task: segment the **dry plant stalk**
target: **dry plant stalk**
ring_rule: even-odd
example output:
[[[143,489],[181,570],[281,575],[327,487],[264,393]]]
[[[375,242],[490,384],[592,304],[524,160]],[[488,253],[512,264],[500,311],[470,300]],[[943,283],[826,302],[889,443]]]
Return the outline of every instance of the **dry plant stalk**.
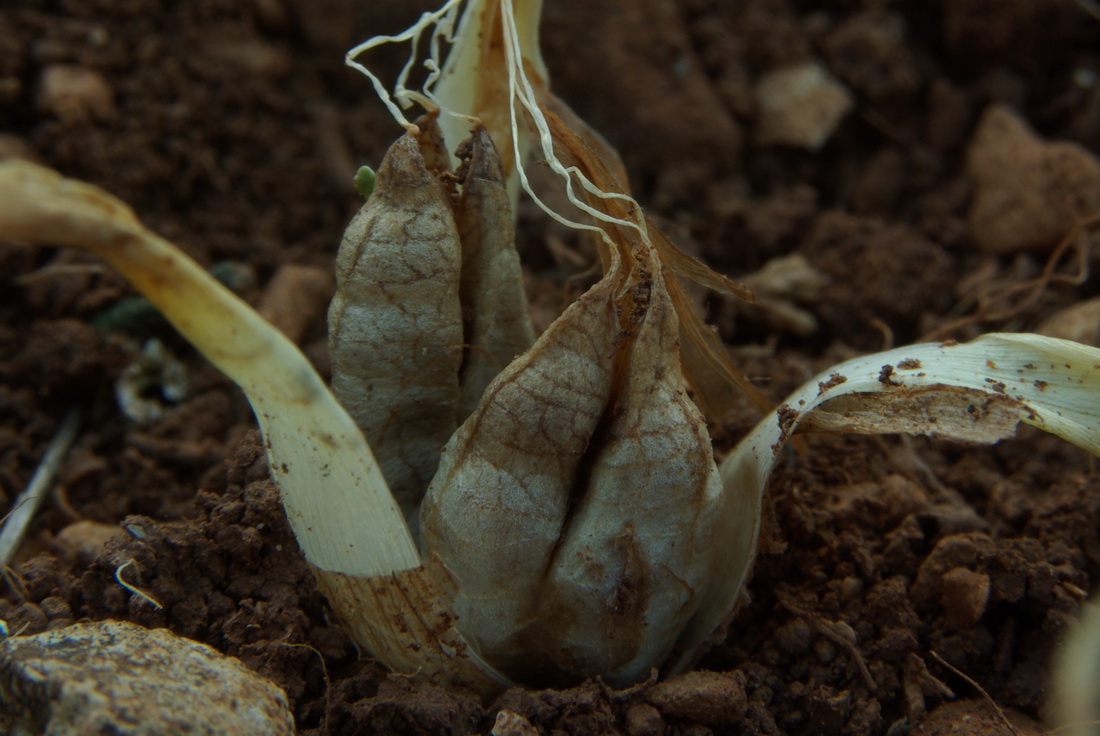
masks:
[[[720,545],[714,535],[722,490],[703,416],[688,396],[687,372],[712,405],[729,396],[726,378],[737,374],[688,303],[677,278],[664,275],[673,266],[733,292],[739,288],[683,255],[646,219],[624,188],[625,175],[615,154],[547,90],[544,79],[525,75],[523,46],[510,3],[485,2],[468,7],[463,23],[481,17],[481,77],[491,82],[466,88],[465,101],[449,86],[436,97],[429,84],[416,96],[399,86],[397,102],[415,100],[432,108],[446,100],[466,105],[514,155],[501,168],[521,159],[522,122],[532,125],[548,167],[563,177],[570,201],[597,223],[568,223],[597,233],[601,239],[605,278],[564,313],[522,356],[497,362],[507,366],[486,391],[476,385],[476,407],[447,444],[421,510],[424,554],[441,561],[458,583],[454,607],[460,631],[484,658],[510,677],[524,681],[567,682],[597,673],[616,685],[639,681],[669,656],[714,572],[710,561]],[[391,149],[381,170],[416,165],[416,149],[435,148],[436,135],[423,123],[415,126],[390,107],[411,132]],[[401,263],[439,244],[361,232],[353,225],[356,252],[393,253],[391,246],[402,241]],[[515,301],[461,305],[471,326],[513,320],[525,307]],[[419,353],[442,354],[442,342],[415,325],[409,334],[387,333],[387,339],[410,346],[437,341]],[[446,205],[426,176],[416,193],[423,213],[446,213]],[[453,82],[469,51],[462,39],[442,70],[443,80]],[[502,353],[494,344],[478,345],[477,330],[467,330],[468,355]],[[422,373],[417,363],[387,366],[389,380]],[[418,409],[445,421],[454,414],[450,401]],[[404,38],[414,38],[442,16],[428,13]],[[385,205],[376,198],[382,173],[361,217]],[[493,70],[502,70],[511,90],[502,96]],[[454,303],[437,297],[422,306],[436,311]],[[682,369],[680,334],[692,348]],[[367,437],[380,436],[377,424],[362,425]],[[518,269],[504,275],[518,292]],[[395,307],[402,314],[421,307],[419,302]],[[383,459],[399,449],[374,446]],[[463,201],[470,191],[464,186],[454,200]],[[432,278],[424,294],[438,294]],[[398,225],[394,232],[410,233],[411,225]],[[526,185],[521,167],[513,172]],[[456,385],[450,367],[447,386]]]
[[[636,682],[667,657],[710,574],[712,515],[722,491],[703,416],[688,396],[678,349],[679,320],[654,247],[632,229],[617,231],[608,239],[610,268],[602,281],[562,315],[533,345],[511,233],[503,173],[488,134],[478,128],[463,149],[463,176],[428,170],[428,162],[444,166],[432,118],[423,120],[386,153],[371,197],[348,230],[338,263],[338,291],[330,313],[335,391],[362,428],[406,513],[414,512],[433,473],[421,514],[424,554],[441,562],[458,583],[454,607],[459,629],[483,657],[516,681],[571,681],[597,672],[616,684]],[[448,192],[443,182],[462,181],[459,192]],[[646,499],[644,514],[634,507],[636,498]]]
[[[1096,453],[1100,350],[1039,336],[990,335],[966,345],[919,345],[849,361],[804,385],[717,465],[701,411],[689,396],[721,409],[736,376],[722,348],[683,297],[680,275],[736,292],[736,286],[679,253],[630,199],[616,155],[549,93],[534,44],[538,2],[474,1],[454,37],[458,3],[453,0],[397,39],[413,40],[432,27],[429,47],[456,42],[445,67],[433,56],[428,87],[416,94],[399,86],[396,100],[441,109],[449,123],[474,115],[491,123],[451,158],[452,140],[426,120],[414,125],[386,98],[408,132],[388,152],[370,198],[349,228],[339,256],[339,293],[330,311],[337,402],[295,347],[171,246],[140,226],[128,208],[101,191],[23,162],[0,163],[0,237],[87,248],[114,263],[207,356],[242,386],[256,411],[291,524],[322,589],[357,641],[397,673],[486,695],[510,682],[562,683],[599,675],[617,686],[689,667],[731,615],[755,553],[762,493],[783,445],[795,431],[912,432],[988,443],[1011,434],[1020,420],[1042,427]],[[523,183],[522,126],[588,221],[566,223],[599,235],[605,276],[534,341],[527,318],[506,207],[512,175]],[[448,81],[447,94],[431,89],[437,79]]]
[[[438,565],[422,565],[417,547],[363,435],[296,346],[175,247],[144,228],[126,205],[93,185],[62,178],[59,174],[26,161],[0,162],[0,239],[69,246],[91,251],[108,261],[146,295],[192,344],[245,390],[264,435],[273,479],[279,487],[289,521],[320,586],[343,617],[355,639],[394,670],[443,685],[483,693],[495,692],[506,681],[480,662],[455,629],[448,605],[454,584]]]

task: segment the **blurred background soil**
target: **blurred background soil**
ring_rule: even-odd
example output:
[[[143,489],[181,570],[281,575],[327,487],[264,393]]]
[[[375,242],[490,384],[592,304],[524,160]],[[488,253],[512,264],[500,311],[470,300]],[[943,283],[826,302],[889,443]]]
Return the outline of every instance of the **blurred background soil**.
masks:
[[[900,438],[813,438],[773,476],[760,559],[730,634],[687,678],[617,693],[594,681],[566,691],[511,690],[490,704],[413,684],[362,656],[330,618],[285,526],[246,403],[237,389],[138,304],[123,279],[85,255],[0,243],[0,510],[24,488],[65,412],[81,407],[84,427],[0,592],[0,615],[13,633],[34,633],[84,619],[118,618],[174,630],[237,657],[287,690],[302,734],[488,734],[502,708],[519,714],[542,734],[796,734],[1003,733],[1005,713],[1024,734],[1038,721],[1059,726],[1048,707],[1051,655],[1100,569],[1100,486],[1086,453],[1031,430],[991,450]],[[702,293],[698,297],[747,374],[771,402],[840,359],[917,340],[966,339],[986,330],[1040,330],[1095,343],[1100,320],[1091,227],[1100,209],[1100,16],[1090,0],[819,0],[610,0],[545,0],[543,43],[554,89],[623,154],[637,196],[683,249],[759,289],[754,308]],[[362,202],[350,183],[357,165],[376,164],[399,132],[363,77],[342,65],[344,51],[372,34],[397,32],[434,4],[420,0],[30,0],[0,5],[0,157],[26,157],[103,187],[129,203],[148,226],[182,247],[275,321],[325,370],[324,310],[333,287],[329,271],[344,226]],[[518,231],[536,322],[542,327],[591,280],[592,246],[524,205]],[[714,425],[717,453],[725,452],[758,418],[748,405]],[[164,606],[156,609],[115,582],[116,569],[129,561],[126,578]],[[380,52],[374,62],[393,73],[404,58]],[[127,417],[116,394],[120,380],[130,389]],[[183,398],[170,391],[186,375]]]

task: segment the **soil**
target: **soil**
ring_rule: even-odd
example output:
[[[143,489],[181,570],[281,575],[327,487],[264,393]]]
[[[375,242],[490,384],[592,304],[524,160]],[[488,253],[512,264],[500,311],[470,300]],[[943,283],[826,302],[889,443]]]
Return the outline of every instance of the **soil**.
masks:
[[[78,253],[0,245],[0,509],[26,486],[62,417],[75,406],[85,414],[78,440],[6,578],[0,611],[11,632],[31,634],[78,620],[122,619],[171,629],[235,656],[286,689],[302,734],[488,734],[502,709],[520,714],[542,734],[897,734],[919,725],[923,733],[1008,733],[987,697],[1025,733],[1028,719],[1059,725],[1048,709],[1051,655],[1100,570],[1100,484],[1087,453],[1032,430],[991,449],[921,439],[810,437],[773,476],[760,558],[728,636],[686,678],[616,693],[595,680],[565,691],[510,690],[488,704],[388,675],[334,625],[286,526],[248,408],[239,391],[158,320],[120,307],[131,292],[121,277]],[[639,198],[684,248],[738,279],[780,256],[801,255],[828,281],[817,291],[776,300],[813,318],[800,329],[770,308],[749,309],[712,295],[708,315],[771,402],[839,359],[921,339],[965,339],[982,331],[1032,329],[1060,310],[1098,295],[1098,284],[1059,259],[1053,280],[1036,281],[1057,242],[1007,252],[981,247],[968,214],[975,187],[966,154],[987,108],[1005,104],[1044,141],[1072,141],[1094,156],[1100,151],[1100,23],[1084,1],[932,0],[927,2],[759,0],[546,0],[543,43],[555,90],[621,151]],[[150,226],[209,267],[216,264],[246,299],[293,318],[285,326],[324,371],[327,277],[342,230],[362,200],[349,183],[358,164],[375,164],[399,132],[362,77],[341,65],[344,51],[368,35],[400,31],[435,0],[248,0],[43,0],[0,7],[0,155],[32,158],[119,195]],[[848,88],[854,106],[819,150],[759,143],[754,82],[771,69],[809,61],[818,62]],[[572,294],[592,252],[524,207],[518,230],[537,321],[544,326]],[[159,411],[139,422],[121,413],[114,385],[155,336],[187,372],[186,398],[167,398],[156,379],[136,390]],[[749,404],[714,425],[716,451],[723,454],[757,419]],[[1081,235],[1071,242],[1087,269],[1094,257]],[[160,605],[129,592],[115,577],[125,563],[125,579]],[[379,55],[380,66],[394,71],[402,59]]]

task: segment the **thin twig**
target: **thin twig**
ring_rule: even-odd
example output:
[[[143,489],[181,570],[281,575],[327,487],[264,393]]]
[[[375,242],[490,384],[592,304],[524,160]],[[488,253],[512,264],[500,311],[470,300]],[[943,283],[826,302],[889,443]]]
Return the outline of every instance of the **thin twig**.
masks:
[[[64,458],[76,437],[81,423],[81,410],[73,408],[66,414],[54,436],[30,482],[24,491],[15,502],[12,509],[7,516],[3,528],[0,532],[0,566],[8,566],[24,537],[30,523],[45,497]]]
[[[977,690],[988,704],[991,706],[1005,725],[1014,736],[1020,736],[1020,731],[1008,718],[1002,708],[998,705],[984,688],[976,681],[948,662],[934,650],[929,650],[930,654],[942,665],[963,679]]]
[[[1040,275],[1026,281],[1007,285],[995,284],[980,288],[973,302],[975,313],[963,316],[936,328],[920,337],[920,342],[929,342],[942,339],[962,327],[981,322],[1005,322],[1035,305],[1051,284],[1078,286],[1087,280],[1089,273],[1088,257],[1089,251],[1088,233],[1100,226],[1100,213],[1095,213],[1085,218],[1062,239],[1046,261]],[[1074,274],[1058,274],[1056,270],[1064,254],[1073,247],[1075,251],[1078,271]],[[1013,299],[1018,297],[1018,301],[1013,303]]]
[[[883,344],[881,351],[888,351],[894,347],[894,334],[892,328],[884,321],[878,318],[870,318],[870,325],[879,331],[883,337]]]
[[[836,623],[829,621],[814,613],[801,608],[789,600],[781,598],[779,603],[789,611],[801,617],[808,622],[815,631],[847,651],[854,661],[867,687],[872,694],[878,691],[877,685],[862,654],[857,645],[838,630]]]
[[[324,657],[320,651],[312,645],[304,643],[291,643],[283,641],[275,642],[282,646],[290,648],[304,648],[316,654],[320,662],[325,686],[324,709],[323,722],[322,726],[325,733],[330,731],[329,725],[331,705],[331,681],[326,662]]]

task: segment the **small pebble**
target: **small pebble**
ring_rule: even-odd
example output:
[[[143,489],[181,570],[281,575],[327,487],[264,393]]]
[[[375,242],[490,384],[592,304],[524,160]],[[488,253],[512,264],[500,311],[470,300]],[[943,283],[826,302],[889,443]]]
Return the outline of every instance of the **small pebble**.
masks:
[[[491,732],[491,736],[538,736],[539,732],[523,715],[507,710],[501,710],[498,714]]]
[[[745,676],[740,672],[723,673],[706,671],[692,671],[655,685],[646,692],[646,700],[665,717],[693,720],[716,725],[729,725],[740,719],[747,707],[747,699],[745,691]]]
[[[665,731],[665,725],[660,712],[654,706],[644,703],[639,703],[629,709],[626,716],[626,725],[629,736],[661,736]]]
[[[43,71],[38,85],[37,107],[40,112],[54,115],[67,122],[79,122],[89,120],[109,122],[115,119],[116,113],[113,91],[104,77],[96,71],[84,67],[61,64],[47,66]]]
[[[1082,146],[1071,142],[1048,142],[1038,137],[1013,109],[1005,105],[993,105],[983,114],[968,150],[967,171],[976,185],[968,218],[973,242],[982,250],[998,254],[1051,250],[1084,219],[1100,211],[1100,161]]]
[[[957,631],[967,629],[975,625],[984,614],[988,603],[991,585],[989,576],[963,567],[956,567],[945,573],[942,579],[942,601],[945,609],[947,626]]]
[[[86,564],[95,560],[110,540],[124,536],[125,532],[117,525],[101,523],[89,520],[82,520],[71,523],[61,530],[56,537],[56,541],[72,553],[81,563]]]
[[[109,733],[119,736],[155,736],[184,733],[215,733],[230,736],[289,736],[295,729],[284,691],[247,668],[238,660],[163,629],[149,630],[126,622],[106,621],[92,624],[78,624],[34,636],[16,636],[0,642],[0,732],[64,734],[68,736],[90,736]]]
[[[796,656],[804,654],[808,651],[813,639],[812,631],[809,625],[801,618],[795,618],[785,624],[777,631],[775,636],[777,644],[784,653]]]
[[[846,87],[834,78],[819,64],[810,63],[770,71],[758,81],[755,91],[759,116],[756,125],[756,142],[761,145],[778,144],[797,146],[813,151],[821,148],[853,106],[852,95]]]

